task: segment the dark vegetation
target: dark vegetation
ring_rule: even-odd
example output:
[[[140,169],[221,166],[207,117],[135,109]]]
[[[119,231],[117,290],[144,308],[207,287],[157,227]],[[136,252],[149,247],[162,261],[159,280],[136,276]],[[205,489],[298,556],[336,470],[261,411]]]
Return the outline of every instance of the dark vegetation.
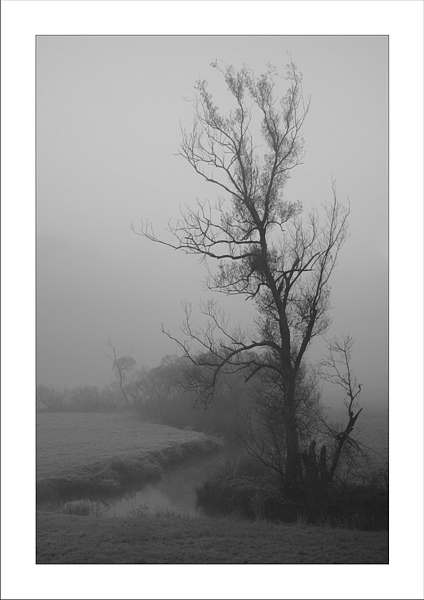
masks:
[[[308,524],[372,531],[388,529],[388,496],[387,473],[383,467],[370,473],[361,481],[340,481],[322,490],[318,490],[312,486],[309,490],[303,490],[289,495],[278,482],[260,462],[246,455],[232,459],[228,459],[217,464],[214,472],[209,479],[197,492],[200,504],[206,509],[207,514],[220,514],[235,515],[252,520],[259,519],[282,523],[291,523],[304,522]]]

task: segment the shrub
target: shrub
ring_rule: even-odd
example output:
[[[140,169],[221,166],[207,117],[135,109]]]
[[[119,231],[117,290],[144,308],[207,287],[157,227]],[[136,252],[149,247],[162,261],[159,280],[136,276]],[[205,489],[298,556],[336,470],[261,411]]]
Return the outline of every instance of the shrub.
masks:
[[[278,480],[268,473],[261,463],[249,457],[242,456],[218,462],[214,468],[209,479],[197,490],[198,501],[204,508],[207,513],[237,514],[249,519],[259,518],[287,523],[302,521],[310,524],[325,525],[366,530],[388,530],[388,490],[383,478],[374,476],[362,484],[335,484],[330,488],[324,490],[318,489],[305,489],[290,493],[283,491]]]
[[[97,501],[93,501],[86,499],[75,501],[70,501],[63,504],[62,510],[65,514],[69,514],[81,516],[100,516],[104,514],[107,508],[107,504]]]

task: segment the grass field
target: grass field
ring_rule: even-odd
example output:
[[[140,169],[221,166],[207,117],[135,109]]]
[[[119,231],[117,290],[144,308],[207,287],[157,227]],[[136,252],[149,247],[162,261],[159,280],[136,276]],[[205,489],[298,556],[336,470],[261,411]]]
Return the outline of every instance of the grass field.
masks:
[[[296,525],[278,525],[263,521],[246,521],[224,518],[197,517],[193,518],[168,515],[146,516],[134,518],[114,519],[87,517],[40,512],[37,521],[37,563],[110,564],[128,564],[141,563],[172,564],[176,563],[193,564],[275,563],[282,564],[372,564],[388,562],[388,532],[368,532]]]
[[[38,413],[37,418],[37,498],[39,502],[55,501],[86,492],[116,492],[124,489],[125,485],[134,481],[140,482],[161,474],[164,468],[185,458],[202,454],[220,447],[219,441],[197,432],[179,430],[171,427],[143,422],[137,413]]]
[[[134,414],[45,413],[37,415],[37,564],[137,564],[141,563],[164,564],[182,563],[224,564],[247,563],[370,564],[388,562],[388,532],[369,532],[297,525],[281,525],[260,520],[254,522],[228,517],[185,517],[168,514],[149,515],[140,514],[131,518],[109,518],[104,516],[64,514],[64,500],[81,497],[91,491],[105,493],[122,490],[128,482],[145,479],[161,473],[166,466],[192,456],[199,455],[218,448],[219,442],[202,434],[143,422]]]

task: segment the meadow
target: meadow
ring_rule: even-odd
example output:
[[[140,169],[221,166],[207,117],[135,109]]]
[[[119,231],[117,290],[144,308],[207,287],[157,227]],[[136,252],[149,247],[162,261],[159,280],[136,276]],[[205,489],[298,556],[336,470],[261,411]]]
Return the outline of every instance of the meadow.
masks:
[[[264,519],[246,520],[239,516],[189,517],[163,512],[148,514],[143,511],[126,518],[109,518],[94,510],[95,502],[78,503],[72,498],[88,498],[91,492],[107,494],[124,490],[128,483],[158,476],[168,467],[189,457],[201,455],[219,448],[221,442],[202,433],[180,430],[167,426],[143,422],[136,413],[41,413],[37,415],[37,564],[168,564],[179,563],[228,564],[243,563],[298,564],[371,564],[388,562],[388,531],[363,531],[308,525],[301,522],[290,524],[271,523]]]
[[[186,517],[167,514],[147,515],[130,518],[87,517],[46,512],[39,512],[37,518],[37,564],[44,564],[139,564],[143,563],[162,564],[182,563],[187,564],[237,564],[242,563],[269,564],[365,564],[388,563],[388,532],[369,532],[322,527],[313,527],[300,524],[290,525],[276,524],[264,521],[249,521],[226,517]]]
[[[161,475],[166,467],[192,456],[198,456],[220,448],[221,444],[220,440],[198,432],[180,430],[172,427],[143,422],[137,413],[37,413],[37,499],[39,503],[53,502],[73,497],[82,497],[86,493],[110,493],[123,491],[126,485],[135,481],[142,482]]]

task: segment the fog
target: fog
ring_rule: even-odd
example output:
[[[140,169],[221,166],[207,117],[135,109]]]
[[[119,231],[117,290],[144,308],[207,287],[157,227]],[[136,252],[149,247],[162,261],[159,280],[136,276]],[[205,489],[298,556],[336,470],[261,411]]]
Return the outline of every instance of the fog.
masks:
[[[196,79],[206,79],[219,107],[226,107],[226,95],[220,76],[209,64],[217,58],[240,69],[244,62],[260,74],[270,62],[282,73],[290,57],[303,74],[304,97],[311,97],[311,107],[303,131],[306,153],[304,163],[295,169],[284,193],[288,200],[300,200],[306,209],[332,199],[332,177],[336,182],[338,199],[351,204],[350,235],[343,249],[332,282],[332,323],[326,337],[350,333],[355,340],[353,365],[366,394],[386,395],[388,372],[388,39],[383,36],[292,37],[272,36],[197,37],[39,36],[36,44],[37,203],[37,382],[62,389],[80,385],[103,385],[114,380],[106,344],[109,335],[120,355],[132,353],[139,366],[155,367],[165,355],[176,353],[176,344],[161,333],[161,324],[176,335],[183,317],[182,301],[192,302],[195,318],[202,322],[196,308],[202,298],[211,297],[204,289],[205,268],[196,258],[153,243],[131,232],[130,224],[150,220],[158,237],[165,235],[166,223],[178,217],[180,205],[194,205],[197,198],[215,200],[217,190],[204,182],[178,154],[182,126],[190,130],[193,120],[192,106],[185,100],[193,98]],[[243,300],[217,295],[218,300],[240,325],[251,327],[253,311]],[[321,357],[324,347],[323,340],[315,341],[310,352],[311,360]]]

